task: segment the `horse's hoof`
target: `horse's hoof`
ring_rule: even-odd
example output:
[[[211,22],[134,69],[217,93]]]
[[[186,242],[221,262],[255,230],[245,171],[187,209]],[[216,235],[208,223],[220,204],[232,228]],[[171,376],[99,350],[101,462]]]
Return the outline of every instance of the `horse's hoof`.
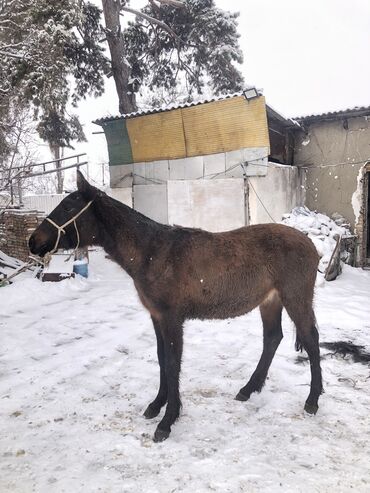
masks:
[[[306,402],[304,408],[304,410],[308,413],[312,415],[315,415],[317,413],[318,409],[318,405],[316,404],[310,404]]]
[[[157,428],[154,434],[153,441],[157,443],[160,442],[162,442],[168,438],[170,434],[170,431],[168,431]]]
[[[149,405],[143,414],[143,415],[146,419],[150,419],[154,418],[159,415],[160,409],[156,409],[152,407]]]
[[[245,401],[249,400],[250,396],[248,394],[248,396],[244,394],[240,391],[238,391],[240,392],[236,395],[235,400],[241,401]]]

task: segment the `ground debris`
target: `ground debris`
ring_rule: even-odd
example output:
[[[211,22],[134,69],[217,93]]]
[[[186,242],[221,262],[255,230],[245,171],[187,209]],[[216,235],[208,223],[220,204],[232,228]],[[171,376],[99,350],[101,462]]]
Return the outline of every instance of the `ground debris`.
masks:
[[[346,356],[350,356],[354,362],[370,363],[370,353],[366,351],[364,346],[354,344],[350,341],[337,341],[335,342],[324,342],[320,343],[320,346],[326,349],[333,351],[329,356],[336,355],[341,355],[344,359]]]

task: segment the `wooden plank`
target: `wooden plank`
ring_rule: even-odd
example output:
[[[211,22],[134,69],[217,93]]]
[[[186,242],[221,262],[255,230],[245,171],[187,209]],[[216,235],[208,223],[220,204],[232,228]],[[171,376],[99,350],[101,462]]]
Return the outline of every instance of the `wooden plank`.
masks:
[[[18,259],[9,256],[2,251],[0,249],[0,264],[7,267],[14,269],[16,269],[24,265],[24,262],[23,262]]]

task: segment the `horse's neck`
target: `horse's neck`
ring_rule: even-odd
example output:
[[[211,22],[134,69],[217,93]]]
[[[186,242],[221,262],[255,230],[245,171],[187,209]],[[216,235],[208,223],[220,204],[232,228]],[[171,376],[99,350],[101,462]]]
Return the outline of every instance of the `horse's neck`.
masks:
[[[101,244],[108,254],[128,272],[132,277],[139,270],[149,251],[151,242],[154,237],[158,237],[166,227],[153,221],[130,208],[106,196],[98,204],[99,217],[103,231]]]

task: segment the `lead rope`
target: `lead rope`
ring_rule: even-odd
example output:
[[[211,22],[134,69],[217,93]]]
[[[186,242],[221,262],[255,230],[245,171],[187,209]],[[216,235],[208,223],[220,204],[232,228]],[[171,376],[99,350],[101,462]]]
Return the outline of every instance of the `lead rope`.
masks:
[[[94,200],[90,200],[85,207],[69,220],[61,226],[57,225],[53,220],[46,216],[46,220],[54,226],[58,231],[57,238],[53,249],[45,255],[44,260],[46,266],[50,262],[51,256],[57,251],[61,235],[66,233],[64,228],[73,222],[75,227],[76,232],[77,242],[76,246],[73,251],[70,255],[65,261],[69,261],[72,255],[75,255],[80,243],[80,237],[76,222],[76,220],[91,204]]]

